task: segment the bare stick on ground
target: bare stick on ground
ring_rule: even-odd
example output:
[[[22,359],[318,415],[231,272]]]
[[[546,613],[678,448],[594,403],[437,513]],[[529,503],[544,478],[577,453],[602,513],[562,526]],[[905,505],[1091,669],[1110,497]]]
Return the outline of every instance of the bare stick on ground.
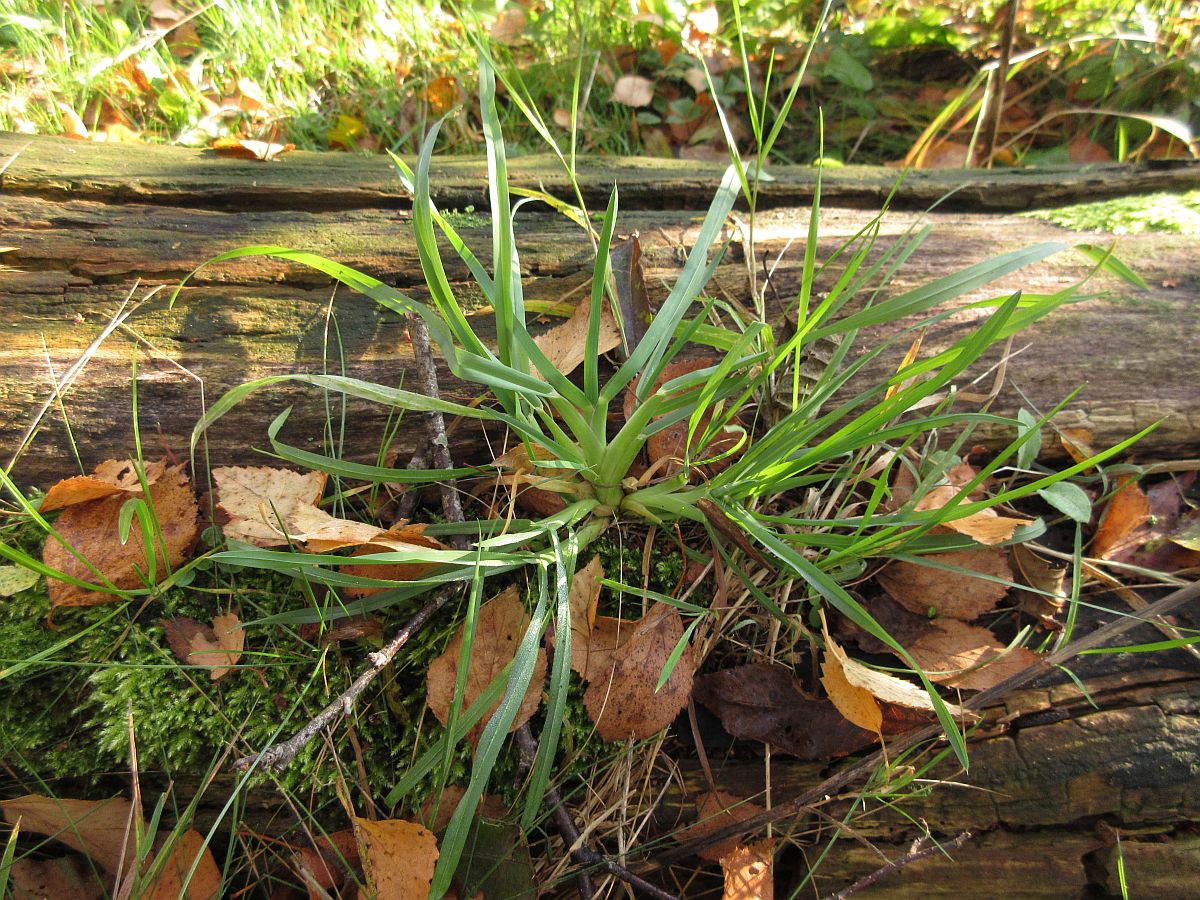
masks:
[[[406,319],[413,348],[418,392],[432,398],[440,398],[440,389],[428,330],[424,320],[414,314],[407,314]],[[430,424],[430,451],[435,468],[452,469],[453,463],[449,448],[444,418],[441,411],[435,410],[428,413],[428,420]],[[464,517],[455,481],[451,479],[440,483],[444,515],[450,523],[463,523]],[[465,549],[467,541],[465,535],[453,535],[448,540],[457,549]]]
[[[675,896],[661,889],[582,843],[580,831],[567,810],[556,788],[548,785],[544,801],[551,811],[557,829],[574,860],[584,866],[600,870],[612,875],[627,884],[636,891],[659,900],[677,900]],[[537,753],[537,744],[528,725],[524,724],[515,732],[520,752],[522,770],[529,770]],[[586,900],[594,896],[594,888],[587,870],[577,874],[580,896]]]
[[[457,586],[442,589],[413,616],[382,650],[369,654],[370,667],[360,674],[351,685],[289,740],[269,747],[258,754],[241,758],[234,762],[234,768],[240,770],[259,764],[278,770],[285,768],[306,744],[322,730],[350,712],[357,699],[407,642],[440,608],[456,592]]]
[[[918,839],[907,854],[890,862],[860,879],[844,889],[827,896],[823,900],[842,900],[872,885],[908,865],[914,862],[939,852],[944,853],[959,849],[972,837],[971,832],[965,831],[946,843],[923,847],[926,837]]]

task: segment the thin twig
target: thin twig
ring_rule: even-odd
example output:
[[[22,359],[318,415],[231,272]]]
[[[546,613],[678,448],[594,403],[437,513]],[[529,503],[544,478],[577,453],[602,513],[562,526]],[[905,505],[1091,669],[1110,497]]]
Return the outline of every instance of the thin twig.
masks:
[[[431,398],[440,398],[440,393],[435,363],[428,330],[424,320],[412,313],[406,315],[411,343],[413,347],[417,385],[420,392]],[[449,449],[444,418],[441,411],[435,410],[428,413],[431,432],[430,441],[432,459],[436,468],[453,469],[453,462]],[[443,510],[448,521],[461,524],[464,520],[456,483],[452,478],[440,482]],[[467,545],[466,535],[452,535],[448,541],[457,549],[465,549]]]
[[[279,771],[287,767],[304,746],[322,730],[343,716],[350,713],[356,700],[414,634],[430,620],[446,601],[455,593],[457,585],[442,589],[420,609],[380,651],[369,654],[370,667],[360,674],[347,689],[313,718],[288,741],[270,746],[258,754],[237,759],[233,765],[237,771],[260,765]]]
[[[650,858],[639,870],[648,871],[678,862],[715,843],[754,832],[769,824],[799,815],[808,807],[865,778],[886,762],[888,755],[894,756],[942,734],[941,724],[933,724],[897,737],[885,750],[880,750],[772,809],[713,831],[699,838],[684,841]],[[1044,657],[1021,672],[983,691],[961,704],[967,710],[978,710],[993,704],[1013,691],[1046,674],[1084,651],[1100,646],[1140,625],[1152,623],[1155,618],[1166,615],[1200,597],[1200,582],[1194,582],[1158,600],[1137,614],[1120,618]]]
[[[907,854],[883,866],[855,882],[846,888],[827,896],[822,900],[841,900],[879,881],[911,863],[939,852],[947,853],[961,848],[972,836],[971,832],[964,831],[949,842],[925,847],[920,846],[924,839],[919,840]]]
[[[581,833],[566,808],[556,788],[548,784],[544,798],[546,806],[550,809],[556,828],[566,844],[572,859],[584,866],[601,870],[626,883],[632,888],[658,900],[677,900],[677,898],[592,849],[583,843]],[[527,723],[516,730],[516,737],[520,753],[522,769],[528,770],[537,754],[537,744]],[[581,897],[588,900],[595,894],[588,871],[581,871],[576,876]]]

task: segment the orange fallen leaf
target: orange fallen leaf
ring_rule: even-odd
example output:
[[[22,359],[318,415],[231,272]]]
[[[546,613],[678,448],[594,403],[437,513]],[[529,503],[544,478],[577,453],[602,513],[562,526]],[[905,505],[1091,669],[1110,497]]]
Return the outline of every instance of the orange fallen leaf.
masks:
[[[971,620],[993,609],[1009,590],[1007,585],[991,579],[1011,581],[1013,577],[1003,550],[998,548],[981,547],[958,551],[923,555],[921,559],[929,563],[950,566],[966,571],[953,571],[905,561],[893,561],[878,572],[877,579],[891,597],[911,612],[923,615],[932,611],[936,616]]]
[[[109,893],[96,877],[86,861],[72,856],[51,859],[17,858],[8,869],[10,895],[15,898],[69,898],[73,900],[107,900]]]
[[[1095,456],[1095,452],[1093,448],[1094,434],[1090,429],[1079,427],[1063,427],[1058,430],[1059,440],[1062,446],[1076,463],[1081,463],[1085,460]]]
[[[867,667],[848,657],[842,648],[825,632],[825,652],[822,664],[822,682],[831,700],[848,720],[862,728],[880,735],[898,734],[933,720],[935,713],[931,698],[927,692],[913,683]],[[955,705],[946,703],[951,715],[957,718],[970,716],[967,711]]]
[[[423,534],[425,525],[409,524],[392,529],[372,538],[356,550],[352,555],[363,556],[375,553],[423,548],[428,549],[445,549],[443,544]],[[393,581],[408,581],[421,578],[438,567],[436,563],[396,563],[374,564],[365,563],[340,566],[339,571],[348,575]],[[388,589],[380,586],[349,586],[343,589],[347,596],[357,598],[370,596]],[[313,548],[320,545],[310,541],[308,547]]]
[[[62,130],[60,134],[66,137],[85,140],[90,137],[90,133],[82,119],[70,105],[60,101],[56,103],[62,123]]]
[[[1125,549],[1133,542],[1141,543],[1136,534],[1151,516],[1151,507],[1149,499],[1136,480],[1128,477],[1122,481],[1119,489],[1112,495],[1099,521],[1090,549],[1090,556],[1101,559],[1107,559]]]
[[[984,509],[975,513],[942,521],[942,526],[970,537],[982,544],[995,545],[1010,539],[1017,528],[1029,524],[1033,520],[1019,517],[1002,516],[993,509]],[[960,487],[953,485],[941,485],[930,490],[915,506],[916,511],[934,510],[943,508],[960,493]]]
[[[480,606],[463,699],[463,707],[467,708],[512,661],[530,622],[516,586],[511,586]],[[464,638],[465,622],[450,641],[445,651],[430,664],[427,675],[427,703],[441,724],[447,724],[454,697],[456,676]],[[530,719],[539,706],[546,669],[545,651],[539,650],[532,678],[510,728],[510,733]],[[466,736],[476,746],[488,721],[501,702],[497,700]]]
[[[264,141],[243,139],[229,137],[215,139],[209,146],[219,155],[235,158],[262,161],[273,161],[283,154],[293,151],[295,147],[293,143],[282,144]]]
[[[315,841],[315,846],[299,848],[293,858],[295,867],[303,870],[300,874],[307,884],[309,879],[324,891],[336,893],[346,883],[348,874],[361,866],[357,839],[354,831],[348,829],[332,833]],[[315,896],[310,889],[310,897]]]
[[[773,863],[775,843],[774,838],[767,838],[754,844],[737,846],[732,852],[720,860],[724,876],[723,900],[774,900]]]
[[[45,564],[79,580],[90,582],[97,580],[90,566],[76,556],[77,552],[119,589],[138,588],[150,570],[150,552],[156,556],[155,571],[160,578],[187,559],[198,535],[199,510],[191,483],[180,466],[167,467],[165,463],[150,463],[146,468],[147,481],[153,479],[147,500],[152,505],[160,534],[154,534],[155,550],[147,552],[136,518],[125,544],[120,542],[119,520],[124,503],[143,494],[130,465],[107,461],[99,466],[93,476],[82,476],[66,480],[52,488],[43,502],[43,510],[65,507],[55,523],[56,532],[69,547],[53,538],[47,539],[42,557]],[[113,601],[116,596],[102,589],[92,590],[52,578],[48,580],[48,591],[52,606],[90,606]]]
[[[189,665],[210,667],[210,677],[214,682],[233,671],[244,649],[245,633],[236,614],[228,613],[215,616],[210,627],[186,617],[176,617],[162,622],[171,649],[180,660]]]
[[[426,101],[436,115],[444,115],[463,103],[466,95],[456,79],[451,76],[442,76],[429,83],[424,92]]]
[[[753,817],[764,811],[761,806],[724,791],[714,791],[701,794],[696,798],[697,822],[678,832],[677,837],[682,841],[690,841]],[[707,861],[717,862],[737,849],[739,842],[735,836],[709,845],[697,851],[697,856]]]
[[[354,817],[353,823],[371,895],[390,900],[427,900],[439,851],[436,836],[422,825],[402,820],[375,821]]]
[[[597,733],[605,740],[641,739],[650,737],[670,725],[686,704],[691,693],[695,663],[690,646],[685,647],[662,689],[655,690],[672,652],[685,633],[682,618],[674,607],[658,601],[637,623],[623,623],[626,628],[633,624],[632,633],[612,650],[610,664],[606,671],[593,672],[591,660],[588,665],[588,674],[592,677],[583,697],[585,707],[596,725]]]

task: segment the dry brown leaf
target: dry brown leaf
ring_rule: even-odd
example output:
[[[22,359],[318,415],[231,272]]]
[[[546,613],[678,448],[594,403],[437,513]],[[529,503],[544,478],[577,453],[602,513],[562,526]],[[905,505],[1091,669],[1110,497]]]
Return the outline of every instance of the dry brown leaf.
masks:
[[[355,817],[353,823],[371,895],[390,900],[424,900],[428,898],[435,866],[439,853],[436,836],[426,828],[416,823],[399,820],[374,821]]]
[[[161,853],[169,842],[168,856],[164,866],[148,890],[141,895],[148,900],[216,900],[220,895],[222,884],[222,875],[203,836],[193,828],[173,839],[171,834],[160,834],[156,840],[156,853]]]
[[[620,77],[616,82],[613,89],[612,98],[614,102],[627,106],[636,108],[649,106],[653,100],[655,88],[654,83],[648,79],[638,75],[628,74]]]
[[[898,734],[933,720],[935,714],[931,698],[925,690],[912,683],[888,674],[870,669],[847,656],[844,650],[825,632],[826,648],[822,666],[822,680],[831,700],[848,720],[862,728],[883,735]],[[970,715],[960,707],[946,703],[951,715],[958,718]]]
[[[282,144],[264,141],[233,138],[218,138],[210,144],[211,149],[219,155],[233,158],[262,161],[271,161],[286,153],[293,151],[295,147],[293,143]]]
[[[511,586],[480,606],[463,699],[464,708],[468,707],[513,659],[530,622],[516,586]],[[462,647],[464,629],[460,627],[444,652],[431,663],[427,675],[427,704],[443,726],[447,723],[454,693],[458,662]],[[546,669],[545,652],[540,649],[532,679],[509,731],[514,731],[532,717],[539,705]],[[487,723],[500,704],[498,699],[467,735],[473,746],[477,744]]]
[[[924,555],[922,559],[963,569],[969,572],[954,572],[904,561],[894,561],[879,571],[877,577],[880,583],[895,600],[910,611],[923,615],[933,611],[937,616],[971,620],[993,609],[1009,590],[1007,585],[977,577],[973,573],[1011,581],[1012,575],[1003,549],[982,547],[950,552]]]
[[[223,528],[226,537],[261,547],[270,547],[288,543],[288,535],[294,531],[289,524],[299,508],[316,505],[324,491],[326,475],[320,472],[299,473],[291,470],[267,467],[219,467],[212,470],[221,509],[231,518]]]
[[[212,474],[217,487],[220,507],[231,519],[223,528],[226,537],[265,547],[301,542],[310,552],[324,552],[350,546],[362,546],[358,554],[442,548],[440,543],[423,535],[424,525],[408,524],[389,530],[365,523],[337,518],[316,506],[324,489],[325,475],[318,472],[302,473],[267,467],[226,467],[214,469]],[[410,579],[420,577],[433,566],[425,564],[394,564],[395,576],[389,574],[394,565],[367,565],[346,567],[371,577]],[[376,592],[377,588],[365,588],[359,596]]]
[[[29,795],[0,803],[5,820],[11,824],[19,824],[21,832],[46,835],[83,854],[111,877],[109,886],[115,885],[128,875],[137,859],[135,843],[134,807],[128,800],[119,797],[101,801],[88,801]],[[161,852],[170,842],[169,857],[163,869],[142,896],[154,900],[213,900],[218,896],[222,877],[200,834],[189,829],[172,841],[170,834],[162,834],[156,840],[156,852]],[[182,888],[184,877],[199,857],[192,879],[186,891]],[[148,859],[143,866],[143,871],[152,864]],[[52,897],[77,895],[47,894]]]
[[[680,469],[687,447],[689,421],[683,420],[658,431],[647,439],[646,453],[651,465],[659,464],[661,474],[672,474]],[[663,369],[654,386],[655,391],[671,380],[717,364],[718,360],[710,355],[674,361]],[[692,446],[692,459],[712,458],[733,449],[741,439],[740,435],[731,432],[716,436],[706,447]],[[625,390],[624,413],[627,419],[631,417],[637,405],[636,380]],[[711,474],[721,471],[733,462],[737,454],[732,454],[706,465],[705,470]],[[695,435],[698,440],[713,418],[707,411],[699,421]],[[698,394],[698,387],[691,390]]]
[[[1035,590],[1020,590],[1015,593],[1015,599],[1021,611],[1051,627],[1062,627],[1053,622],[1053,617],[1062,610],[1068,598],[1064,583],[1068,568],[1065,562],[1045,559],[1024,544],[1016,544],[1009,548],[1010,560],[1021,583]]]
[[[69,898],[73,900],[105,900],[110,896],[86,862],[77,857],[67,856],[53,859],[36,859],[28,857],[15,859],[9,870],[9,889],[14,900],[50,900],[54,898]]]
[[[106,460],[98,465],[92,475],[72,477],[59,482],[49,489],[38,509],[43,513],[110,496],[119,493],[138,495],[142,494],[142,487],[134,467],[129,461]],[[143,475],[148,485],[153,485],[168,472],[166,461],[155,461],[145,465]]]
[[[1100,519],[1090,549],[1090,555],[1099,559],[1107,559],[1141,543],[1138,532],[1151,516],[1151,507],[1149,499],[1136,480],[1127,477],[1110,499]]]
[[[337,892],[346,883],[348,875],[361,867],[358,844],[354,831],[347,829],[316,839],[316,846],[298,848],[293,864],[306,870],[301,876],[308,884],[310,879],[315,885],[328,892]],[[310,897],[319,896],[313,893],[310,887]]]
[[[524,10],[515,3],[510,3],[501,10],[489,31],[490,38],[498,43],[511,46],[521,42],[524,31],[527,25],[527,16]]]
[[[600,590],[599,580],[605,575],[598,555],[581,569],[577,570],[569,592],[572,638],[571,647],[573,668],[585,682],[598,678],[607,677],[613,666],[613,653],[634,634],[637,622],[617,618],[596,615]]]
[[[1023,646],[1007,650],[989,630],[952,619],[939,619],[929,623],[929,630],[915,641],[905,647],[933,682],[964,690],[985,690],[1037,663],[1039,656]]]
[[[768,838],[750,845],[739,845],[728,855],[720,860],[724,875],[724,885],[723,900],[774,900],[773,863],[775,844],[774,838]]]
[[[0,802],[5,821],[13,825],[19,824],[22,833],[34,833],[49,836],[86,856],[112,876],[118,876],[122,860],[126,870],[136,857],[132,805],[126,798],[116,797],[100,801],[90,801],[54,798],[33,794]]]
[[[162,622],[169,643],[176,656],[187,665],[210,667],[210,677],[214,682],[233,670],[239,660],[244,648],[245,633],[236,614],[228,613],[214,617],[211,627],[186,617],[176,617]]]
[[[844,756],[870,745],[875,735],[848,722],[827,699],[814,697],[802,690],[790,668],[766,663],[756,663],[698,676],[693,697],[719,717],[723,728],[735,738],[760,741],[771,744],[773,752],[783,751],[803,759],[823,759]]]
[[[948,520],[940,523],[945,527],[970,537],[982,544],[995,545],[1010,539],[1017,528],[1030,523],[1030,519],[1024,518],[1001,516],[993,509],[985,509],[972,514],[955,519]],[[954,485],[942,485],[929,491],[916,505],[916,511],[922,511],[942,508],[960,492],[961,488]]]
[[[696,799],[697,822],[680,831],[676,836],[682,842],[701,838],[711,833],[750,818],[764,811],[762,807],[723,790],[700,794]],[[717,862],[734,851],[740,845],[736,836],[709,845],[697,851],[697,856],[709,862]]]
[[[590,298],[585,298],[577,306],[570,318],[535,338],[535,343],[562,374],[569,375],[583,362],[590,319]],[[602,305],[597,353],[607,353],[621,344],[620,331],[608,305]]]
[[[597,732],[605,740],[641,739],[650,737],[669,725],[684,707],[691,693],[695,663],[690,646],[684,649],[667,681],[659,691],[654,690],[670,655],[684,632],[682,618],[674,607],[658,601],[633,628],[631,635],[612,651],[612,664],[606,672],[597,672],[584,694],[584,705],[596,725]]]
[[[76,498],[101,489],[94,481],[68,488],[69,496],[60,495],[53,499],[60,504],[70,503],[55,521],[55,529],[62,538],[119,589],[142,587],[144,575],[149,572],[149,554],[144,546],[142,531],[135,518],[125,545],[120,543],[119,522],[121,510],[128,499],[140,495],[140,488],[119,490],[97,499],[79,502]],[[180,465],[150,464],[146,475],[154,474],[154,483],[150,485],[150,498],[162,537],[155,535],[156,573],[160,578],[187,559],[198,535],[199,509],[191,484]],[[111,602],[116,596],[103,590],[90,590],[52,578],[47,580],[49,597],[53,606],[88,606]],[[57,540],[50,537],[43,548],[43,563],[75,578],[90,582],[97,580],[91,568]],[[114,468],[102,465],[92,477],[101,483],[114,477],[128,485],[126,475],[113,475]]]

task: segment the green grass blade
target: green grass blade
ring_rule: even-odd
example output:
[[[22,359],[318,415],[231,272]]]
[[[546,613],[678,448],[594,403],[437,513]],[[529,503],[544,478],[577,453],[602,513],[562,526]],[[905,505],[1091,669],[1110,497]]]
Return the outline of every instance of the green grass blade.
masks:
[[[540,640],[546,625],[547,602],[544,596],[539,599],[513,661],[503,699],[485,728],[476,751],[470,779],[443,837],[430,891],[430,900],[440,900],[449,888],[467,840],[469,830],[475,819],[476,810],[485,790],[505,739],[515,719],[531,680],[538,655]]]

